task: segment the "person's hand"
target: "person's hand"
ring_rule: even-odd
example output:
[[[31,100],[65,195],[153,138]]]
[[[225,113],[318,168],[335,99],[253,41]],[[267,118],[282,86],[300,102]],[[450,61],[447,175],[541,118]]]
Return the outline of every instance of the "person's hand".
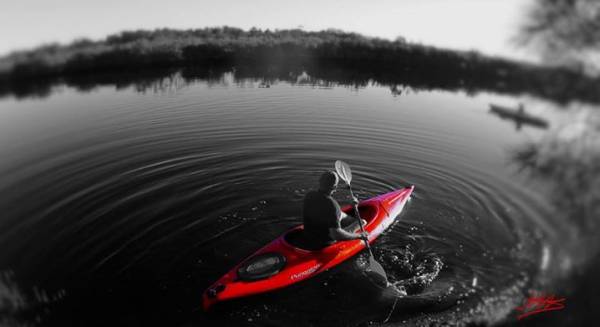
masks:
[[[368,233],[366,232],[361,232],[360,234],[359,232],[357,239],[360,239],[364,241],[368,242]]]

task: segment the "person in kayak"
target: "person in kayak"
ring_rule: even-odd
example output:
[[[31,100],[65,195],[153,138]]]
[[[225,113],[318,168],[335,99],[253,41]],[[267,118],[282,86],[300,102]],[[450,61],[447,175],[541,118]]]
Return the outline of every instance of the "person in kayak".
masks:
[[[339,182],[339,178],[335,172],[331,171],[326,171],[320,177],[318,190],[307,193],[304,199],[303,208],[304,232],[303,238],[306,246],[311,249],[319,249],[339,241],[362,239],[366,241],[368,233],[358,233],[350,232],[355,230],[359,227],[356,218],[346,215],[340,208],[339,204],[332,196]],[[358,203],[357,199],[353,198],[354,204]]]

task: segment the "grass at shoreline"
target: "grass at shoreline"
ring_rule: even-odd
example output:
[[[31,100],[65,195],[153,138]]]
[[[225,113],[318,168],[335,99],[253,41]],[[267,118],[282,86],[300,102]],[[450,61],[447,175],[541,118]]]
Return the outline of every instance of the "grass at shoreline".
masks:
[[[17,83],[20,87],[28,83],[37,83],[43,79],[87,77],[103,74],[143,71],[174,68],[219,66],[224,67],[276,65],[280,66],[325,67],[328,74],[343,69],[350,75],[382,80],[384,84],[409,83],[439,84],[444,88],[460,88],[465,85],[470,89],[492,91],[503,93],[528,93],[562,102],[578,99],[595,103],[600,102],[597,89],[600,80],[561,68],[545,67],[486,56],[470,51],[454,51],[405,42],[401,40],[392,41],[366,37],[358,34],[332,30],[309,32],[296,29],[275,31],[251,29],[247,31],[229,27],[186,30],[160,29],[150,31],[130,31],[112,35],[100,41],[80,40],[67,45],[47,45],[28,51],[16,52],[0,59],[0,89],[10,90]]]

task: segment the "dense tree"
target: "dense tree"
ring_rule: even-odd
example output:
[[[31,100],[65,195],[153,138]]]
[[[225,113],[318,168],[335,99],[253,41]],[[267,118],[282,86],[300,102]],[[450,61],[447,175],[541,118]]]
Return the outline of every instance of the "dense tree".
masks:
[[[127,73],[149,73],[153,71],[186,68],[205,69],[219,67],[230,71],[235,67],[236,75],[242,71],[242,67],[264,67],[268,71],[278,66],[280,71],[303,70],[315,74],[325,73],[323,79],[337,79],[344,74],[350,75],[342,78],[352,85],[361,85],[375,79],[386,85],[407,84],[430,88],[463,89],[471,93],[478,89],[506,93],[529,93],[563,103],[578,99],[600,103],[597,87],[599,78],[587,76],[562,68],[551,68],[487,56],[471,51],[455,51],[406,42],[402,37],[392,41],[335,30],[310,32],[299,29],[265,31],[258,29],[244,30],[228,27],[186,30],[167,29],[127,31],[96,41],[80,40],[68,45],[46,45],[30,51],[17,52],[0,59],[0,94],[13,91],[23,94],[30,90],[41,90],[45,88],[31,86],[67,78],[84,79],[84,84],[96,76]]]
[[[596,0],[536,0],[531,8],[517,38],[521,44],[530,46],[538,52],[545,61],[552,64],[566,65],[596,73],[600,70],[600,1]]]

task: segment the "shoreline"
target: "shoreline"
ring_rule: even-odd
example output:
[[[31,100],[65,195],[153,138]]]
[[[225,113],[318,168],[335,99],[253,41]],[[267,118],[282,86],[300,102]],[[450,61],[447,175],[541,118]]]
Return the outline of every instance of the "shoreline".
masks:
[[[188,30],[161,29],[150,31],[141,30],[116,34],[99,41],[79,40],[67,45],[51,45],[15,53],[0,59],[0,66],[5,68],[0,73],[0,96],[7,94],[20,94],[19,90],[38,84],[51,84],[63,81],[104,79],[110,74],[151,75],[150,71],[181,70],[254,71],[249,75],[258,76],[271,73],[262,71],[258,68],[276,70],[281,77],[290,72],[302,70],[315,77],[352,84],[361,83],[370,79],[389,87],[399,84],[431,89],[464,90],[468,92],[488,91],[513,94],[528,94],[562,104],[578,100],[591,103],[600,103],[600,96],[597,91],[600,80],[565,68],[540,66],[534,64],[487,56],[471,51],[466,52],[441,49],[424,45],[407,43],[402,40],[391,41],[333,30],[310,32],[299,30],[244,30],[228,27]]]

